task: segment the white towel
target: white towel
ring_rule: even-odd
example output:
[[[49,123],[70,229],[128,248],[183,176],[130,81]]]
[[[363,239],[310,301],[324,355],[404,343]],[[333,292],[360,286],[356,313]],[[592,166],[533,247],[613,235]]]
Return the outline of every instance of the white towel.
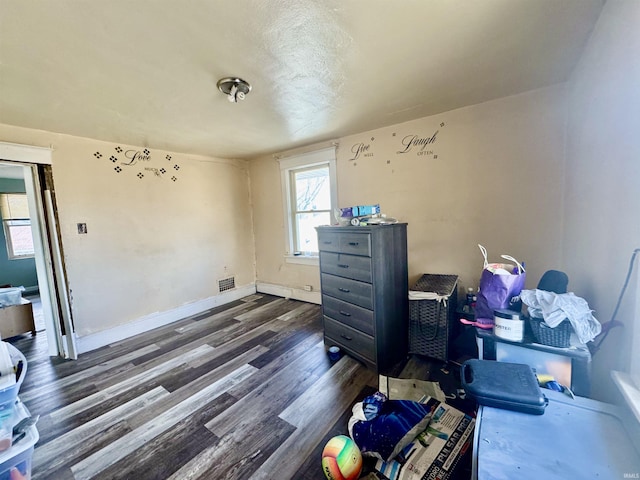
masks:
[[[592,315],[592,311],[586,301],[572,293],[557,294],[543,290],[537,289],[533,290],[522,290],[520,297],[523,302],[529,309],[529,316],[536,318],[542,318],[549,327],[554,328],[567,318],[570,322],[580,342],[584,344],[594,339],[601,331],[601,325],[596,318]]]
[[[437,300],[438,302],[442,302],[446,305],[447,300],[449,299],[449,295],[440,295],[435,292],[431,292],[415,291],[409,290],[409,300]]]

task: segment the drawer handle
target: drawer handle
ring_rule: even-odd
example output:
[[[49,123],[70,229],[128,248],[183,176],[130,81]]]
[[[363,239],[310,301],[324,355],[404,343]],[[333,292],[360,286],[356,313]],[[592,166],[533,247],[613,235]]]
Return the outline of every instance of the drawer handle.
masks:
[[[341,268],[345,268],[343,269],[349,268],[349,265],[345,264],[338,264],[337,266]]]
[[[350,289],[346,289],[346,288],[339,287],[338,290],[345,293],[349,293],[350,291]]]
[[[339,311],[340,314],[347,317],[350,317],[351,315],[350,313],[343,311]]]
[[[359,244],[359,242],[349,242],[349,245],[352,246],[358,246]]]
[[[332,244],[334,242],[330,241],[323,241],[323,244],[328,245]]]
[[[341,334],[341,337],[346,340],[348,341],[352,341],[352,337],[349,336],[344,334]]]

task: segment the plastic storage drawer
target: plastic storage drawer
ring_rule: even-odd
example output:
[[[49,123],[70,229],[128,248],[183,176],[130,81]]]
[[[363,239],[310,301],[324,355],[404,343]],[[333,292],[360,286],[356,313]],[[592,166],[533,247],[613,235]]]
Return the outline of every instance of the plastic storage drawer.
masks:
[[[31,478],[32,458],[35,445],[39,438],[38,432],[36,426],[32,426],[27,429],[26,435],[10,448],[0,453],[0,480],[12,480],[16,478],[23,478],[27,480]],[[20,401],[16,405],[16,414],[18,418],[25,418],[30,415],[25,406]]]

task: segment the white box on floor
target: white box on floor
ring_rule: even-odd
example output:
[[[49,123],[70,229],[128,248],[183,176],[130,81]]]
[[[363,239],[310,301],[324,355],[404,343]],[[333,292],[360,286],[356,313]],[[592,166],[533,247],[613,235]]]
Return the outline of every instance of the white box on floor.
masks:
[[[21,334],[30,332],[35,334],[35,326],[31,302],[21,297],[19,305],[13,305],[0,308],[0,338],[9,338]]]

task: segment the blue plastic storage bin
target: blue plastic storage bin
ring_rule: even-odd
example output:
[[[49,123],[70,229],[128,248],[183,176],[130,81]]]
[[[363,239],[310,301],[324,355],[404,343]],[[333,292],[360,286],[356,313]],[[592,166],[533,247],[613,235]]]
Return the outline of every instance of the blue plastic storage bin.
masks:
[[[2,410],[11,408],[16,402],[19,390],[26,375],[27,369],[27,361],[25,357],[17,348],[10,344],[5,342],[8,348],[10,357],[11,357],[13,365],[16,366],[22,361],[22,367],[19,376],[16,380],[16,384],[10,387],[0,390],[0,416]]]
[[[24,291],[24,287],[8,287],[4,288],[0,288],[0,307],[3,307],[15,305],[19,305],[21,299],[22,291]]]
[[[39,439],[39,435],[36,427],[31,425],[28,429],[24,437],[7,450],[0,452],[0,480],[12,480],[12,470],[17,470],[24,479],[31,479],[32,458],[35,444]],[[16,419],[27,418],[30,414],[27,409],[19,400],[16,405]]]

